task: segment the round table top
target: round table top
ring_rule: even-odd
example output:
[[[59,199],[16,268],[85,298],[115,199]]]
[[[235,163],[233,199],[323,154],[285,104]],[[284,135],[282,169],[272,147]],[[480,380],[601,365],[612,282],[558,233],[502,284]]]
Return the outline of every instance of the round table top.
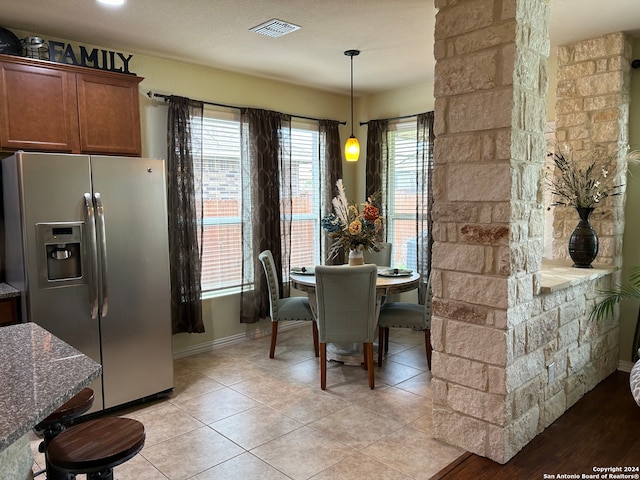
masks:
[[[381,272],[388,271],[390,267],[378,267],[379,272],[377,277],[376,286],[377,294],[381,296],[413,290],[418,287],[418,282],[420,277],[418,273],[413,272],[405,275],[393,275],[387,276]],[[315,292],[316,280],[312,267],[305,273],[290,272],[291,286],[301,291],[308,292]]]

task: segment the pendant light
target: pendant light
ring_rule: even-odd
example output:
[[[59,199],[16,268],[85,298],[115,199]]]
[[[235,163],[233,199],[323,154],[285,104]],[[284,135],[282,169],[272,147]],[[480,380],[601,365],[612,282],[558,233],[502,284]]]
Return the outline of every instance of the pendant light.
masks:
[[[360,54],[360,50],[348,50],[343,53],[351,58],[351,79],[350,88],[351,116],[351,134],[345,145],[345,159],[349,162],[354,162],[358,160],[360,152],[360,148],[358,140],[354,135],[353,128],[354,123],[353,122],[353,57]]]

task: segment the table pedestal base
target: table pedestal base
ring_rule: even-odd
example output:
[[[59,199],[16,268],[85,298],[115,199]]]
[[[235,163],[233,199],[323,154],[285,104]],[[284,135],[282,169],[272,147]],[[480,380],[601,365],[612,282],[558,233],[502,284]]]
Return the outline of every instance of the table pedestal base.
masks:
[[[350,343],[342,344],[344,343],[337,344],[329,343],[327,346],[327,360],[332,360],[343,363],[344,365],[351,366],[359,366],[364,362],[363,345],[359,343]]]
[[[333,360],[342,363],[347,366],[361,366],[364,362],[363,343],[327,343],[327,360]],[[377,342],[374,342],[373,348],[374,350],[374,358],[377,354],[378,346]]]

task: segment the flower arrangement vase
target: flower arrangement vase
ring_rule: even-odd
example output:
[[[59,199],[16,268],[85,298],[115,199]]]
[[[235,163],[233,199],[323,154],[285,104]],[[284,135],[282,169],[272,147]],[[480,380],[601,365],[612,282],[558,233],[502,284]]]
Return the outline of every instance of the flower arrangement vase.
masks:
[[[350,249],[349,254],[348,261],[348,265],[352,266],[359,265],[363,265],[364,263],[364,255],[362,250],[356,249]]]
[[[576,207],[580,219],[569,239],[569,254],[574,263],[572,267],[579,268],[592,268],[592,263],[595,259],[597,255],[599,247],[598,235],[590,223],[590,217],[594,209],[583,207]]]

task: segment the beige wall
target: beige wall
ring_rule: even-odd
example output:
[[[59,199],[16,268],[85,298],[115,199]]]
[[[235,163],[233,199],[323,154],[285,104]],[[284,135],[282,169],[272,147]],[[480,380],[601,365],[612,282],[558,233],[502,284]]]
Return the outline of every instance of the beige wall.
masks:
[[[348,97],[340,95],[234,73],[142,56],[134,56],[131,65],[138,75],[145,77],[141,85],[141,92],[152,90],[158,93],[182,95],[190,98],[232,105],[256,107],[312,117],[347,120],[349,113]],[[270,331],[270,326],[265,321],[252,325],[239,324],[239,295],[229,295],[222,297],[204,300],[203,307],[205,332],[201,334],[179,334],[173,336],[174,353],[182,355],[229,337],[262,335]],[[143,154],[154,156],[166,156],[166,106],[161,102],[151,100],[141,94],[141,107],[143,135]],[[348,136],[347,127],[341,127],[341,136]],[[345,171],[345,176],[352,172]]]
[[[143,94],[150,90],[160,93],[181,95],[196,99],[241,106],[249,106],[320,118],[330,118],[350,121],[349,97],[331,93],[233,73],[149,57],[134,55],[130,65],[133,71],[145,78],[141,84],[141,107],[143,135],[143,154],[151,156],[164,156],[165,151],[166,107],[160,102],[151,100]],[[261,335],[270,331],[270,325],[263,321],[255,325],[240,325],[239,320],[239,295],[232,295],[205,300],[203,310],[205,325],[205,334],[178,334],[173,337],[174,351],[181,355],[229,337]],[[355,99],[354,104],[354,132],[361,142],[361,160],[363,160],[366,141],[366,126],[360,126],[359,121],[425,112],[433,109],[432,83],[425,84]],[[353,164],[343,163],[345,184],[352,198],[364,198],[364,160]],[[350,134],[350,126],[346,125],[340,129],[343,140]]]
[[[640,206],[640,165],[630,166],[630,173],[627,177],[627,194],[625,208],[625,230],[623,238],[623,257],[622,280],[625,281],[633,266],[640,266]],[[631,348],[635,325],[638,317],[638,302],[623,302],[621,307],[620,324],[620,360],[631,361]],[[640,71],[631,69],[631,97],[629,127],[629,144],[632,149],[640,149]],[[635,39],[632,44],[633,50],[632,58],[640,58],[640,39]]]
[[[134,54],[130,69],[145,78],[140,85],[140,93],[144,155],[164,158],[166,154],[166,106],[161,102],[150,100],[145,94],[150,90],[160,93],[181,95],[196,99],[235,105],[272,109],[287,113],[349,121],[349,95],[341,95],[224,71],[141,55]],[[419,85],[358,98],[354,102],[355,135],[360,139],[363,160],[366,143],[366,126],[359,126],[360,121],[426,112],[434,109],[433,82],[426,82]],[[267,331],[268,325],[243,326],[239,324],[238,297],[234,295],[205,301],[204,309],[206,334],[181,334],[174,336],[174,349],[187,349],[236,335],[253,334],[256,328]],[[625,214],[627,220],[624,241],[623,279],[627,275],[631,267],[640,263],[640,224],[635,221],[640,210],[640,166],[631,167]],[[620,360],[631,360],[630,346],[638,310],[637,304],[623,303],[621,318]],[[640,101],[633,102],[633,98],[640,98],[640,71],[632,73],[632,94],[630,128],[630,143],[633,148],[640,148]],[[345,184],[355,199],[364,197],[364,160],[354,164],[344,164]],[[547,118],[552,121],[555,116],[555,51],[551,51],[549,61],[549,90],[547,106]],[[634,58],[640,57],[640,39],[634,42]],[[341,135],[345,140],[350,132],[350,125],[341,127]],[[22,37],[33,33],[11,30]],[[55,39],[41,32],[47,38]]]

